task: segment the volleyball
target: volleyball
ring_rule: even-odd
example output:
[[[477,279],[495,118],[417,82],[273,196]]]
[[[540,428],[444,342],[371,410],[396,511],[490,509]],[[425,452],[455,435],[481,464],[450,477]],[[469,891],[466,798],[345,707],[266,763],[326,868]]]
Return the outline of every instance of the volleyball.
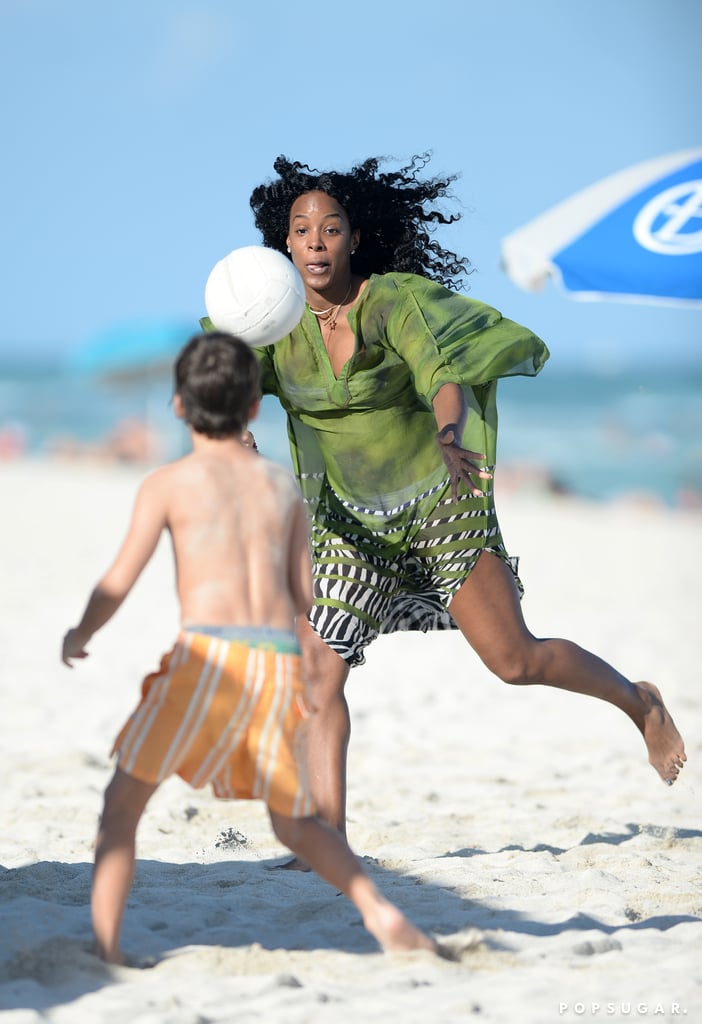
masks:
[[[232,334],[252,346],[262,346],[274,344],[290,333],[300,321],[305,307],[305,292],[301,276],[288,258],[276,250],[262,246],[253,245],[235,249],[215,264],[208,277],[205,288],[205,306],[210,320],[216,329]]]

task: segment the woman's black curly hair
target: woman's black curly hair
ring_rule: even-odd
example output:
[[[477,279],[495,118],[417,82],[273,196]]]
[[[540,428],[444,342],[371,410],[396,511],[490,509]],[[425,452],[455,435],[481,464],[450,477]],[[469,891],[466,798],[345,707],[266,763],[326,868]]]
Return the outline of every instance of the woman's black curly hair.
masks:
[[[394,172],[381,173],[378,168],[382,158],[370,158],[346,172],[321,172],[281,155],[273,162],[278,179],[254,188],[250,198],[256,226],[262,235],[264,245],[286,254],[290,207],[300,195],[314,190],[323,191],[337,200],[347,213],[352,229],[360,229],[361,243],[351,259],[352,271],[363,276],[393,271],[419,274],[458,291],[463,283],[463,275],[471,272],[469,260],[445,249],[430,237],[437,225],[450,224],[460,219],[460,214],[446,215],[435,205],[437,199],[452,198],[449,187],[457,175],[423,179],[418,176],[429,160],[430,154],[414,156],[409,164]]]

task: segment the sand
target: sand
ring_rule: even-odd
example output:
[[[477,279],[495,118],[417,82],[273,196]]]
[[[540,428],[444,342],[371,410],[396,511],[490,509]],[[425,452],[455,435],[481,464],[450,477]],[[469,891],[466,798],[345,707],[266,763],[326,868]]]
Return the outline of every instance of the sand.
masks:
[[[687,741],[689,762],[676,786],[666,788],[648,765],[641,737],[622,713],[604,704],[540,687],[511,688],[492,678],[458,634],[381,637],[348,685],[353,724],[349,781],[349,837],[376,883],[418,924],[451,946],[455,961],[424,954],[383,954],[365,931],[353,906],[314,875],[274,871],[286,853],[274,839],[262,804],[222,802],[173,778],[156,794],[139,829],[137,873],[122,932],[125,949],[153,964],[145,969],[106,967],[90,954],[89,894],[93,841],[115,733],[136,701],[140,680],[171,644],[178,624],[169,549],[165,539],[125,606],[91,645],[91,657],[71,671],[59,662],[60,636],[79,617],[89,590],[117,550],[142,470],[130,466],[22,460],[1,464],[2,708],[0,1008],[3,1024],[49,1021],[59,1024],[209,1024],[213,1022],[386,1022],[534,1024],[581,1020],[702,1021],[702,782],[702,702],[699,657],[702,516],[642,501],[599,504],[506,490],[498,505],[509,550],[521,556],[525,616],[536,635],[566,635],[607,658],[630,677],[653,679],[660,686]]]

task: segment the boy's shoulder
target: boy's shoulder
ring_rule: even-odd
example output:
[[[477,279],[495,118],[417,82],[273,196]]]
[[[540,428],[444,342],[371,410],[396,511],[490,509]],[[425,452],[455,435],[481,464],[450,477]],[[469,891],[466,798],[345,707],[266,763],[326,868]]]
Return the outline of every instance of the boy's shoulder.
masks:
[[[303,499],[298,482],[292,471],[280,463],[259,455],[257,459],[257,470],[281,496],[287,496],[290,500]]]
[[[196,481],[199,475],[208,471],[208,457],[202,457],[196,452],[191,452],[152,470],[145,479],[151,482],[151,486],[157,487]],[[293,493],[299,493],[299,486],[291,469],[260,454],[252,455],[243,463],[239,463],[239,468],[255,477],[265,477],[278,487],[288,489]]]
[[[295,486],[297,486],[295,478],[291,470],[280,463],[259,454],[256,458],[256,463],[260,464],[263,470],[272,476],[283,481],[289,482]]]
[[[153,468],[146,472],[138,488],[138,494],[143,498],[147,497],[153,499],[166,498],[173,493],[177,493],[179,488],[191,485],[197,476],[197,464],[191,460],[191,454]]]

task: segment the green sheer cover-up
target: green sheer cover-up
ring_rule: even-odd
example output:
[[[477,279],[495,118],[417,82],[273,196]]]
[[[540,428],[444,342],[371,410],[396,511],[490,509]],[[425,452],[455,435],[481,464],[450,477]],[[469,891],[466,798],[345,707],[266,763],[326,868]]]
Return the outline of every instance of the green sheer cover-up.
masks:
[[[497,379],[515,375],[536,376],[550,355],[543,341],[526,328],[502,316],[496,309],[414,274],[373,275],[347,318],[356,338],[354,354],[335,378],[316,318],[307,307],[299,325],[279,343],[255,350],[261,364],[263,393],[277,396],[286,412],[293,467],[310,510],[313,515],[324,481],[362,518],[409,509],[408,517],[429,512],[436,498],[423,499],[448,476],[437,445],[432,400],[444,383],[461,385],[469,409],[461,444],[467,449],[485,454],[484,465],[495,466],[497,443]],[[202,327],[212,329],[208,319],[203,317]]]
[[[415,275],[391,273],[373,276],[347,317],[355,336],[354,354],[335,378],[316,318],[307,308],[299,325],[277,344],[255,350],[261,364],[263,393],[276,395],[287,414],[292,463],[311,515],[315,573],[356,581],[358,564],[352,550],[363,551],[377,572],[396,573],[417,540],[434,530],[438,545],[449,548],[457,586],[470,571],[480,549],[488,547],[510,564],[516,578],[516,559],[510,559],[502,542],[491,485],[478,497],[459,484],[459,504],[452,503],[448,472],[438,449],[432,401],[441,386],[450,383],[461,386],[469,409],[461,441],[464,448],[485,454],[483,466],[494,467],[497,453],[497,380],[514,375],[535,376],[550,354],[543,341],[526,328],[503,317],[496,309]],[[369,623],[371,634],[399,629],[455,628],[442,598],[434,592],[418,592],[408,572],[383,620]],[[362,648],[369,640],[362,627],[368,615],[366,599],[359,608],[348,606],[346,596],[315,598],[315,612],[323,616],[327,605],[343,609],[345,616],[332,615],[343,635],[340,648],[324,629],[320,635],[353,665],[363,663]],[[340,553],[336,537],[342,521],[342,533],[352,543],[349,552]],[[376,556],[385,551],[388,563],[381,567]],[[205,331],[213,327],[205,317],[201,322]],[[470,542],[459,539],[467,530]]]
[[[498,378],[517,375],[534,376],[541,370],[549,354],[544,342],[526,328],[503,317],[496,309],[414,274],[373,275],[347,318],[356,338],[354,354],[335,378],[316,318],[307,308],[298,327],[275,345],[256,350],[261,365],[263,393],[276,395],[286,411],[293,466],[310,509],[313,513],[325,478],[337,495],[354,508],[359,517],[414,507],[407,515],[417,516],[416,504],[448,476],[437,445],[432,400],[444,383],[461,385],[469,409],[462,441],[464,448],[485,454],[485,466],[495,466],[497,435],[496,391]],[[423,513],[429,512],[434,500],[429,498]]]

